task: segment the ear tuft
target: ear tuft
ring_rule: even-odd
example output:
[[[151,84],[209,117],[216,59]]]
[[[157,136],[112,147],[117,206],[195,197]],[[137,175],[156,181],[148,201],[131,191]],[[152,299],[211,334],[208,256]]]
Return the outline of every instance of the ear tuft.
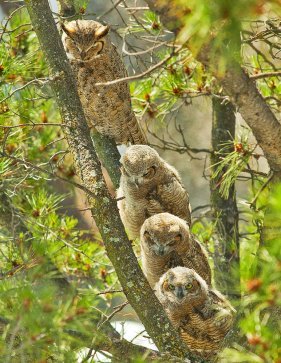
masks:
[[[63,22],[61,25],[62,30],[70,37],[72,37],[75,33],[76,32],[75,29],[71,27],[67,27]]]
[[[97,40],[107,35],[110,29],[111,28],[107,25],[103,26],[102,26],[98,28],[95,32],[95,36],[96,40]]]

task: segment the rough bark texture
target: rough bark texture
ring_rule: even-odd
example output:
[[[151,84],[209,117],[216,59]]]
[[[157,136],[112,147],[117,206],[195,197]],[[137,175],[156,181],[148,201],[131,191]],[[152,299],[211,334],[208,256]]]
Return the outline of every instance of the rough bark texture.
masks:
[[[106,169],[115,188],[117,190],[119,187],[121,175],[120,166],[120,155],[116,145],[115,141],[97,132],[94,132],[92,137],[94,142],[95,149],[101,162]]]
[[[101,166],[99,162],[91,140],[89,131],[76,88],[76,84],[51,12],[47,0],[25,0],[32,23],[48,62],[53,80],[52,84],[63,121],[67,125],[63,130],[75,163],[76,169],[84,186],[89,190],[88,198],[92,213],[103,239],[107,253],[115,269],[120,282],[129,301],[143,323],[148,333],[154,341],[160,351],[167,352],[179,357],[186,357],[191,356],[186,350],[185,346],[172,326],[144,276],[139,266],[120,219],[116,203],[111,197],[107,189],[102,175]],[[197,358],[192,358],[192,362],[198,362]]]
[[[281,179],[281,126],[277,119],[259,92],[255,84],[241,67],[238,63],[232,62],[226,66],[227,70],[224,75],[219,77],[214,66],[210,68],[210,51],[212,48],[211,44],[207,44],[201,50],[197,56],[198,60],[211,70],[224,88],[226,94],[228,94],[233,104],[237,106],[240,113],[251,129],[266,157],[271,168],[276,173],[276,180]],[[159,14],[162,22],[168,29],[176,33],[180,30],[182,23],[181,24],[182,15],[185,9],[185,5],[179,5],[174,9],[173,2],[158,0],[146,0],[146,2],[152,10]]]
[[[210,186],[211,190],[211,202],[213,215],[217,221],[216,227],[219,239],[215,247],[214,261],[215,265],[214,274],[217,288],[225,294],[233,294],[235,290],[239,287],[240,283],[237,272],[239,268],[239,249],[238,226],[238,212],[236,202],[235,186],[230,187],[228,199],[224,199],[219,192],[219,185],[223,173],[215,178],[211,178]],[[235,119],[234,108],[231,103],[225,104],[221,104],[221,100],[213,97],[212,102],[213,109],[212,126],[212,146],[213,152],[211,156],[211,165],[214,165],[220,161],[219,156],[216,152],[220,151],[223,145],[225,154],[233,151],[231,144],[227,150],[223,144],[234,139],[235,135]],[[214,166],[211,170],[211,175],[213,170]]]

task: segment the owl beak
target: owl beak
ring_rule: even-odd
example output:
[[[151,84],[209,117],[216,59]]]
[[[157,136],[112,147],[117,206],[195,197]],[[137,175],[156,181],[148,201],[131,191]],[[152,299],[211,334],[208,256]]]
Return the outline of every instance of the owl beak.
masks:
[[[83,61],[86,55],[86,52],[85,51],[81,51],[80,56],[81,54],[81,58]]]
[[[138,178],[135,178],[134,181],[135,186],[138,188],[139,188],[139,182]]]
[[[184,296],[184,292],[182,287],[180,286],[179,286],[175,288],[175,294],[177,298],[181,300]]]
[[[164,250],[164,246],[157,246],[156,254],[160,256],[163,256],[165,251]]]

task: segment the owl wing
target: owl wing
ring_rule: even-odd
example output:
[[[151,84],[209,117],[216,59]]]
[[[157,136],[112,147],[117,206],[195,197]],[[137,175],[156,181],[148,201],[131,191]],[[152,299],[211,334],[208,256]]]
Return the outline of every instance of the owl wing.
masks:
[[[121,102],[123,102],[123,112],[127,119],[126,118],[127,125],[124,125],[127,129],[130,135],[130,142],[134,144],[147,144],[147,141],[142,130],[134,113],[132,107],[130,93],[130,89],[127,81],[115,85],[114,90],[116,95],[121,98]],[[121,56],[117,50],[117,48],[112,43],[111,57],[115,60],[113,70],[112,79],[115,79],[128,77],[127,71],[124,64]]]
[[[189,225],[191,224],[191,215],[189,201],[189,197],[187,192],[179,181],[174,177],[172,177],[170,182],[157,185],[155,189],[150,192],[147,197],[148,201],[148,205],[147,209],[150,216],[158,213],[167,212],[177,216],[186,220]]]
[[[193,249],[192,253],[184,256],[182,256],[183,262],[184,262],[184,266],[193,269],[206,281],[209,286],[211,286],[211,269],[208,260],[207,254],[205,250],[197,240],[192,236],[192,241]]]
[[[234,317],[235,310],[227,299],[220,293],[217,290],[211,289],[209,291],[209,301],[208,308],[211,312],[214,326],[220,329],[222,336],[224,337],[230,329],[232,325]]]
[[[206,325],[202,320],[198,326],[196,323],[197,317],[195,317],[195,322],[193,316],[190,316],[189,318],[182,321],[179,326],[179,332],[182,338],[192,351],[196,351],[202,356],[206,357],[215,353],[219,349],[219,345],[220,339],[214,339],[205,328]],[[204,328],[201,326],[203,322]]]

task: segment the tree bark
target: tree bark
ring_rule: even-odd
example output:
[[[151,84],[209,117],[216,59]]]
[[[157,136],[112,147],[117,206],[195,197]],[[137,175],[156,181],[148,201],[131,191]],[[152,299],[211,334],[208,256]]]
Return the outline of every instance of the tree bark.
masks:
[[[77,91],[75,81],[51,12],[47,0],[25,0],[33,27],[36,32],[43,51],[48,62],[53,80],[52,84],[55,92],[58,106],[65,125],[64,132],[70,151],[74,158],[75,167],[83,185],[88,189],[88,198],[92,213],[103,239],[108,256],[116,271],[118,278],[129,301],[143,323],[148,333],[154,341],[159,350],[180,357],[192,357],[193,362],[202,361],[193,358],[166,316],[161,305],[152,291],[139,266],[121,221],[115,200],[111,198],[102,175],[101,166],[99,162],[90,137],[89,131]]]
[[[265,155],[272,170],[275,174],[275,180],[281,180],[281,125],[268,105],[259,92],[255,84],[237,62],[233,61],[228,61],[225,74],[219,75],[214,64],[210,64],[210,54],[212,47],[211,42],[203,46],[196,58],[205,65],[213,74],[224,88],[226,94],[230,97],[233,104],[237,106],[240,113],[251,129]],[[183,25],[183,19],[182,14],[184,13],[186,5],[178,5],[175,7],[172,2],[157,0],[145,0],[149,7],[159,15],[163,24],[171,31],[177,34]]]
[[[219,187],[224,171],[214,179],[212,176],[215,166],[211,168],[211,179],[210,183],[211,193],[211,201],[212,211],[216,221],[216,228],[218,235],[218,240],[215,246],[214,262],[215,266],[214,273],[216,285],[224,294],[232,294],[239,289],[240,281],[237,272],[239,269],[239,244],[238,221],[238,212],[236,202],[236,198],[235,185],[230,187],[228,199],[224,199],[219,192]],[[223,146],[225,154],[233,152],[233,146],[225,147],[225,143],[230,142],[235,138],[235,119],[234,108],[231,103],[225,104],[221,104],[221,100],[213,97],[212,102],[213,107],[212,128],[212,147],[213,151],[211,155],[211,165],[214,165],[221,160],[218,154]]]

